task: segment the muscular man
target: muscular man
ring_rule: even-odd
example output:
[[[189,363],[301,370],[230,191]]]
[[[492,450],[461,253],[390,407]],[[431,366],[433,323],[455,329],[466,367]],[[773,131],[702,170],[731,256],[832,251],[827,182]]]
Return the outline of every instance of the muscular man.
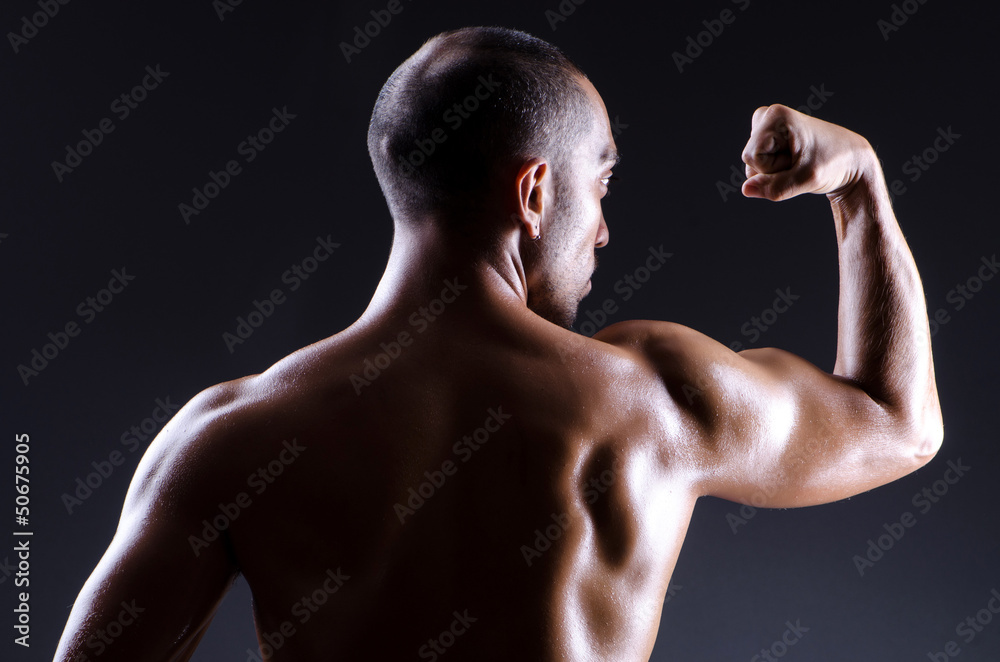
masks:
[[[477,28],[444,33],[430,40],[392,74],[377,100],[369,131],[369,150],[396,227],[388,266],[367,310],[351,327],[290,355],[263,373],[212,387],[191,400],[154,440],[136,471],[115,537],[76,601],[55,659],[129,660],[188,660],[238,573],[250,586],[262,657],[267,660],[645,660],[653,647],[664,596],[697,498],[706,495],[771,507],[797,507],[843,499],[899,478],[930,461],[943,437],[921,281],[890,205],[882,173],[870,144],[855,133],[776,104],[756,110],[743,158],[748,167],[744,195],[778,201],[804,193],[825,194],[831,205],[839,246],[841,288],[836,366],[831,374],[779,348],[734,351],[690,328],[666,322],[632,321],[615,324],[588,339],[569,330],[609,232],[600,207],[618,157],[604,102],[588,79],[551,44],[510,30]]]

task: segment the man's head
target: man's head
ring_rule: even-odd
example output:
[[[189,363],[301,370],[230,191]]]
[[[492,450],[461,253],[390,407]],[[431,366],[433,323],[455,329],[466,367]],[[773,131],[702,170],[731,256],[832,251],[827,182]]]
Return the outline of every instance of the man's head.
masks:
[[[417,228],[430,222],[446,233],[487,238],[498,246],[516,231],[517,259],[523,269],[529,308],[553,322],[570,327],[596,264],[593,248],[606,244],[607,232],[599,204],[617,156],[604,103],[584,74],[554,46],[524,33],[501,28],[467,28],[435,35],[392,74],[379,95],[369,127],[368,146],[375,170],[397,227]]]

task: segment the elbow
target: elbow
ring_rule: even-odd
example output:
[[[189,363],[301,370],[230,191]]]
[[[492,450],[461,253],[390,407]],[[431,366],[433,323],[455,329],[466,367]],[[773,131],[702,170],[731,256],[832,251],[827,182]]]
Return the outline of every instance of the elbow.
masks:
[[[943,418],[939,400],[935,392],[933,399],[923,409],[919,427],[920,433],[917,437],[919,443],[916,452],[917,457],[924,459],[924,464],[934,457],[942,446],[944,435]]]
[[[912,448],[912,454],[918,468],[923,466],[932,460],[942,447],[944,434],[943,424],[939,421],[931,425],[926,425],[916,434],[910,437],[914,440]]]
[[[927,462],[936,455],[942,446],[944,435],[944,430],[943,425],[939,424],[922,436],[916,452],[917,457],[924,458]]]
[[[943,426],[939,423],[932,425],[917,423],[912,421],[905,423],[900,421],[895,423],[890,434],[891,443],[893,447],[892,453],[898,458],[907,473],[918,470],[931,461],[941,449],[944,435]]]
[[[935,397],[931,402],[918,406],[891,410],[891,424],[900,451],[912,461],[914,471],[932,460],[942,447],[944,435],[944,427],[939,403]]]

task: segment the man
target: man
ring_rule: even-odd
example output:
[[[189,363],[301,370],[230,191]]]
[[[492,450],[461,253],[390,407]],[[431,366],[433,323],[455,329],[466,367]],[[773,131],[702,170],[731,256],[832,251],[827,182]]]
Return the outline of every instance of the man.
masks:
[[[662,603],[696,500],[705,494],[768,507],[797,507],[843,499],[906,475],[934,457],[943,435],[920,277],[893,214],[875,153],[864,138],[777,104],[753,114],[744,195],[778,201],[804,193],[825,194],[831,203],[839,245],[841,283],[837,357],[833,375],[777,348],[736,352],[689,328],[665,322],[634,321],[611,325],[591,339],[569,331],[609,232],[600,207],[618,157],[604,103],[590,81],[553,46],[522,33],[491,27],[446,32],[430,40],[392,74],[375,104],[368,147],[396,227],[387,269],[365,313],[346,330],[294,353],[265,372],[210,388],[190,401],[154,440],[137,469],[116,535],[73,607],[56,659],[69,660],[100,650],[102,660],[187,660],[238,572],[251,587],[262,658],[277,660],[645,660],[653,647]]]

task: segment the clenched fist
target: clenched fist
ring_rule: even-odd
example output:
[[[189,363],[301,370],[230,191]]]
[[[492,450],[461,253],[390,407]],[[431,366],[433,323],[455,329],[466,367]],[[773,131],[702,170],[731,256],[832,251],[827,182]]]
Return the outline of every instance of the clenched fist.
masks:
[[[748,178],[741,189],[745,196],[780,201],[805,193],[826,193],[831,200],[845,194],[866,175],[878,172],[879,166],[872,147],[863,137],[842,127],[812,117],[780,104],[759,107],[753,115],[751,136],[742,154]]]

